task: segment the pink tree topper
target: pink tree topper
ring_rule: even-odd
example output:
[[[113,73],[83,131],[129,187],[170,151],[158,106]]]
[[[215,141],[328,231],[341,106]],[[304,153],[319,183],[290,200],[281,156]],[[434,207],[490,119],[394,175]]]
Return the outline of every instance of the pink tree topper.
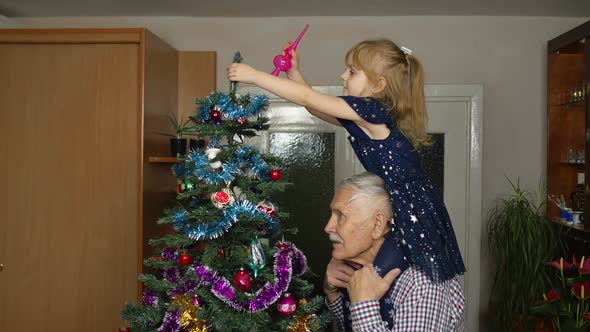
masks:
[[[279,75],[281,71],[286,72],[291,69],[291,61],[292,57],[291,52],[296,49],[303,36],[309,27],[308,23],[298,37],[292,44],[285,48],[283,54],[279,54],[274,57],[273,62],[275,68],[272,73],[272,75],[277,76]]]

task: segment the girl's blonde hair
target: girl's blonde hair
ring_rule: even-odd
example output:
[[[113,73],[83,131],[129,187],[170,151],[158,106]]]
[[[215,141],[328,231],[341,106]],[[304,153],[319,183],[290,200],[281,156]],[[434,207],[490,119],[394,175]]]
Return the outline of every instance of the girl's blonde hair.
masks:
[[[431,141],[426,129],[427,123],[427,115],[425,105],[423,67],[416,57],[405,53],[394,43],[386,38],[377,40],[368,40],[360,42],[351,48],[346,55],[347,64],[363,71],[371,82],[375,82],[381,77],[385,78],[386,86],[378,95],[374,96],[389,108],[398,125],[399,129],[411,142],[415,148],[431,145]]]

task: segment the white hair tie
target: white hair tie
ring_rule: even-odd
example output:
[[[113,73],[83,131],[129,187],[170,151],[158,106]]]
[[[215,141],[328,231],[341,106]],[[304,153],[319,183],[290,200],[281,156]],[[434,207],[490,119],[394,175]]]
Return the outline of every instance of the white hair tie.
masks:
[[[411,94],[411,67],[409,57],[413,52],[412,50],[404,46],[401,46],[400,48],[405,55],[406,65],[407,63],[408,76],[408,80],[410,88],[410,96]]]
[[[412,55],[413,51],[410,49],[404,46],[401,46],[400,48],[403,52],[404,53],[407,55]]]

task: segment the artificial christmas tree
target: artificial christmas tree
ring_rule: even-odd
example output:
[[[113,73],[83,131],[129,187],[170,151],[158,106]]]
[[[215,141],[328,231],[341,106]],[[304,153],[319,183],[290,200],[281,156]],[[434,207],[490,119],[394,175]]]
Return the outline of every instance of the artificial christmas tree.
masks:
[[[283,191],[289,185],[280,169],[280,160],[244,145],[244,138],[255,136],[258,131],[269,129],[268,119],[262,115],[268,104],[266,96],[236,95],[236,85],[232,81],[228,95],[217,91],[205,98],[197,100],[198,108],[197,114],[191,118],[194,123],[192,130],[202,136],[210,137],[207,148],[193,150],[172,167],[179,183],[176,187],[178,206],[166,211],[159,223],[173,224],[177,232],[149,242],[161,255],[144,261],[146,268],[154,273],[140,275],[144,290],[142,304],[127,304],[122,313],[122,318],[129,323],[132,331],[314,331],[322,329],[332,318],[323,309],[323,298],[314,294],[313,286],[304,278],[308,269],[305,255],[291,242],[278,239],[282,233],[280,221],[289,215],[272,204],[273,193]],[[242,61],[238,52],[233,62]]]

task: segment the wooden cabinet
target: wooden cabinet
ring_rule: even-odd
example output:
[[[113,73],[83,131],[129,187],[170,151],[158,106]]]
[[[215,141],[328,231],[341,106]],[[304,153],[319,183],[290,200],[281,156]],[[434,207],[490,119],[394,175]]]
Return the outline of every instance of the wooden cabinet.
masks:
[[[590,249],[590,192],[588,184],[590,180],[589,173],[590,156],[589,152],[590,126],[588,95],[590,88],[590,21],[548,41],[547,68],[547,134],[547,193],[558,196],[563,195],[568,207],[576,210],[583,211],[586,217],[583,225],[579,225],[566,232],[572,251],[581,255]],[[553,220],[558,220],[560,216],[560,210],[554,203],[548,202],[547,215]]]
[[[141,290],[137,278],[142,269],[142,261],[147,255],[145,245],[155,229],[155,220],[162,212],[164,188],[169,192],[173,178],[169,168],[147,162],[147,156],[168,156],[168,138],[157,133],[169,131],[168,112],[179,113],[179,52],[145,29],[15,29],[0,31],[0,184],[0,262],[4,266],[0,276],[0,331],[18,331],[24,329],[32,331],[116,331],[120,322],[119,313],[126,301],[137,300]],[[196,92],[191,98],[209,93],[215,86],[214,74],[193,78],[206,83],[206,91]],[[208,63],[203,66],[215,66],[214,52],[205,52]],[[200,54],[190,54],[191,60]]]

